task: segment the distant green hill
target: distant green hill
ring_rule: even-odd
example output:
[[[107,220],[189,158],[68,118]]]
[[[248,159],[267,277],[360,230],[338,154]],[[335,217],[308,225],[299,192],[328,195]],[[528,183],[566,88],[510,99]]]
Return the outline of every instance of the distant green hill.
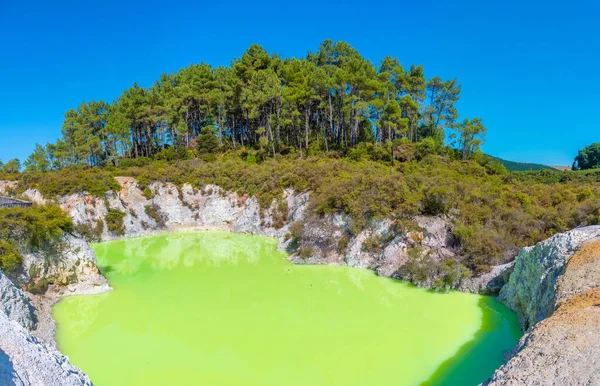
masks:
[[[517,162],[506,160],[492,156],[488,155],[486,156],[500,163],[505,166],[507,170],[511,172],[518,171],[533,171],[540,170],[555,169],[551,167],[546,165],[532,163],[527,163]]]

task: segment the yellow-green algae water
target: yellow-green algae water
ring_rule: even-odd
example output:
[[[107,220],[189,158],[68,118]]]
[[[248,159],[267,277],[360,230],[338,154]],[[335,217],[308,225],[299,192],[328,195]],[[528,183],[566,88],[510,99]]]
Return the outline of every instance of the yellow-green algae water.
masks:
[[[505,352],[513,348],[520,334],[515,316],[492,298],[454,292],[447,294],[429,292],[398,281],[377,277],[372,271],[332,266],[297,266],[287,261],[273,239],[220,232],[170,234],[95,244],[99,265],[115,290],[101,295],[64,298],[54,309],[59,348],[99,386],[171,385],[242,386],[358,386],[434,384],[473,385],[487,379],[502,362]]]

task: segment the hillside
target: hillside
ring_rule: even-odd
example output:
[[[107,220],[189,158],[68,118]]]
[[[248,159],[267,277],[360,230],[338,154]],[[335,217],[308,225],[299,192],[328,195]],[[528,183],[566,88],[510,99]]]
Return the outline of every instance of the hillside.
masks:
[[[157,193],[156,183],[170,183],[175,191],[182,192],[182,188],[209,191],[214,187],[237,194],[241,201],[254,196],[262,214],[272,217],[273,227],[280,228],[287,220],[289,203],[282,199],[286,191],[309,192],[310,198],[306,218],[291,225],[290,237],[295,239],[293,252],[309,258],[317,249],[314,245],[315,236],[306,230],[318,228],[313,225],[334,216],[342,216],[345,225],[338,236],[329,245],[343,256],[348,250],[350,241],[362,235],[371,235],[364,243],[366,250],[377,251],[385,249],[390,242],[390,238],[372,234],[383,222],[394,224],[390,235],[420,230],[418,216],[443,218],[449,231],[448,246],[455,251],[455,263],[477,275],[489,271],[491,266],[510,261],[521,247],[533,244],[556,233],[582,225],[598,224],[600,219],[599,176],[588,172],[562,172],[551,170],[508,173],[482,156],[477,160],[462,160],[434,154],[420,155],[418,159],[398,161],[392,165],[376,146],[367,146],[344,157],[338,153],[324,154],[301,158],[296,154],[261,160],[257,151],[246,149],[213,154],[213,161],[191,160],[168,161],[143,158],[122,161],[120,167],[94,168],[69,168],[46,172],[27,172],[16,175],[1,175],[0,179],[11,179],[20,181],[10,191],[16,195],[37,190],[45,197],[66,200],[70,195],[88,192],[91,200],[103,202],[122,189],[114,178],[122,176],[135,178],[137,187],[146,199],[152,199]],[[111,207],[103,223],[88,223],[86,227],[75,227],[80,234],[91,239],[98,239],[105,225],[115,235],[122,234],[130,210],[116,205]],[[412,253],[413,262],[403,276],[418,284],[425,278],[435,276],[449,268],[438,264],[417,246]],[[412,154],[421,145],[404,143],[394,150],[394,156]],[[168,212],[150,206],[145,213],[150,217],[159,219]],[[458,282],[450,279],[445,285],[455,286]]]
[[[527,163],[511,161],[489,155],[486,155],[493,160],[498,162],[505,166],[505,167],[509,172],[526,171],[549,170],[554,169],[553,167],[545,165],[534,163]]]

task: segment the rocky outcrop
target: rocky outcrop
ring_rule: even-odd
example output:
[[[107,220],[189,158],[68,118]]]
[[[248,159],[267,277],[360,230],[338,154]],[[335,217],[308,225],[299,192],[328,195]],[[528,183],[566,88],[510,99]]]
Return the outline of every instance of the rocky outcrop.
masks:
[[[128,177],[117,177],[120,187],[119,191],[109,192],[103,197],[96,197],[83,192],[53,199],[73,220],[78,229],[88,229],[100,240],[142,236],[160,232],[196,229],[216,229],[278,237],[280,247],[291,253],[290,259],[296,264],[336,264],[371,269],[379,275],[403,279],[410,275],[403,268],[416,260],[428,267],[433,267],[422,285],[429,286],[436,280],[443,262],[455,260],[455,252],[452,247],[451,226],[447,218],[416,216],[405,223],[388,219],[373,222],[358,233],[353,233],[351,220],[341,213],[319,216],[309,215],[309,192],[298,192],[288,189],[267,208],[261,208],[255,197],[225,191],[212,184],[198,189],[186,184],[179,188],[171,183],[153,183],[141,190],[136,180]],[[24,260],[24,269],[12,278],[21,285],[50,284],[50,290],[42,295],[31,296],[40,314],[35,335],[49,343],[45,361],[52,360],[52,340],[54,325],[51,316],[51,306],[62,296],[70,294],[98,293],[108,289],[108,285],[95,266],[95,257],[86,242],[65,235],[65,248],[52,255],[27,254]],[[497,292],[507,280],[513,268],[512,263],[492,268],[489,274],[460,281],[460,289],[465,291],[491,293]],[[515,309],[528,321],[531,314],[539,316],[527,302],[543,297],[541,287],[538,293],[520,287],[515,281],[506,291],[506,299],[520,299],[514,301]],[[107,222],[108,212],[117,210],[123,214],[122,232],[110,232]],[[33,188],[23,193],[34,202],[43,203],[49,201]],[[530,266],[531,278],[538,274],[533,262],[525,264],[525,272]],[[524,267],[515,265],[514,270],[521,276]],[[501,382],[500,371],[496,381]],[[35,344],[44,344],[36,339]]]
[[[495,372],[494,376],[487,384],[494,385],[600,385],[600,288],[600,226],[591,226],[556,235],[532,247],[524,248],[515,260],[514,270],[507,285],[502,289],[499,299],[519,314],[522,325],[528,331],[519,342],[508,362]]]
[[[22,251],[22,263],[19,268],[6,274],[0,271],[0,385],[15,386],[38,386],[55,385],[76,386],[91,385],[89,378],[56,349],[54,340],[55,324],[51,315],[53,306],[62,296],[100,293],[110,289],[107,280],[102,276],[97,267],[95,254],[85,240],[69,234],[63,234],[58,240],[40,249]],[[24,194],[39,205],[48,202],[37,190],[29,189]],[[15,188],[15,183],[0,183],[0,191],[6,192]]]
[[[265,235],[282,238],[289,232],[289,223],[301,217],[308,202],[308,194],[296,194],[291,190],[285,190],[282,197],[288,208],[284,223],[279,229],[273,225],[272,208],[262,211],[255,197],[224,191],[216,185],[206,185],[201,189],[197,189],[186,183],[180,189],[172,183],[153,183],[142,192],[135,179],[127,177],[116,177],[122,189],[117,192],[108,192],[104,198],[98,198],[84,192],[58,198],[58,203],[71,217],[76,225],[83,225],[92,229],[101,224],[100,240],[109,240],[117,238],[142,236],[165,231],[214,229]],[[109,232],[106,223],[106,215],[110,209],[123,212],[123,234],[116,234]]]
[[[102,276],[97,267],[95,254],[85,240],[65,233],[62,238],[54,247],[43,250],[37,250],[24,253],[21,268],[9,275],[15,284],[26,287],[33,291],[45,292],[47,286],[54,285],[57,291],[65,295],[74,295],[93,294],[105,292],[110,289],[107,280]]]
[[[509,279],[514,267],[514,262],[509,262],[509,263],[493,266],[491,267],[490,271],[479,276],[472,277],[462,280],[457,288],[459,291],[490,295],[498,294],[505,284],[508,283]]]
[[[0,311],[10,320],[15,321],[29,330],[36,328],[37,319],[34,308],[29,298],[18,288],[0,271]]]
[[[498,299],[515,311],[519,315],[523,328],[527,329],[551,315],[557,307],[557,298],[566,296],[556,291],[557,281],[564,271],[569,259],[585,242],[600,236],[600,226],[591,226],[577,229],[556,235],[531,247],[523,248],[515,259],[514,270],[507,285],[503,287]]]
[[[153,183],[142,189],[133,177],[116,177],[121,189],[117,191],[110,191],[103,197],[95,197],[84,192],[57,198],[57,202],[71,217],[77,226],[96,231],[99,240],[142,236],[165,231],[213,229],[270,236],[278,239],[280,248],[290,252],[290,259],[297,264],[334,264],[371,269],[381,276],[410,280],[424,287],[433,287],[446,273],[441,263],[448,258],[459,261],[452,246],[451,225],[448,219],[440,217],[416,216],[399,222],[386,219],[375,221],[356,234],[351,230],[352,222],[349,217],[341,213],[319,216],[309,214],[309,193],[286,189],[278,200],[274,200],[269,208],[261,208],[255,197],[226,191],[215,185],[205,185],[200,190],[188,184],[178,187],[171,183]],[[451,286],[460,285],[461,290],[486,293],[496,293],[506,280],[510,266],[497,266],[488,274],[474,278],[463,278]],[[106,216],[111,209],[123,213],[123,228],[121,233],[110,232],[106,223]],[[420,271],[427,272],[425,280],[419,279],[409,270],[403,268],[415,258],[419,259]],[[23,193],[34,202],[45,202],[45,198],[32,188]],[[461,276],[455,273],[448,276]]]
[[[73,386],[92,385],[88,377],[79,369],[71,365],[68,359],[55,349],[50,347],[35,337],[24,327],[14,320],[9,320],[4,314],[0,313],[0,384],[10,386],[44,386],[48,385],[65,386]]]
[[[67,385],[72,386],[91,385],[90,379],[78,369],[70,364],[68,359],[52,346],[45,343],[33,335],[31,330],[38,327],[37,315],[32,303],[25,293],[16,287],[4,274],[0,273],[0,385],[28,386],[33,385]]]
[[[269,236],[279,238],[280,248],[291,252],[291,259],[298,264],[337,264],[372,269],[382,276],[398,276],[398,269],[408,261],[408,250],[418,245],[436,262],[455,256],[449,245],[449,222],[441,218],[419,216],[414,219],[417,229],[399,233],[392,221],[384,220],[375,223],[355,236],[351,236],[349,218],[341,213],[322,217],[308,216],[309,193],[297,193],[290,189],[284,190],[281,200],[286,211],[280,224],[276,224],[275,219],[279,205],[275,200],[270,207],[263,211],[255,197],[225,191],[214,185],[207,185],[199,190],[186,183],[180,188],[170,183],[153,183],[142,191],[134,178],[116,177],[122,189],[117,192],[109,192],[103,199],[84,193],[79,193],[59,198],[58,203],[72,218],[75,224],[93,228],[101,225],[100,240],[110,240],[116,238],[141,236],[159,232],[197,229],[215,229]],[[105,221],[108,210],[117,210],[124,213],[122,236],[109,232]],[[292,229],[292,223],[303,223],[302,229]],[[27,191],[30,197],[39,199],[39,195],[33,191]],[[152,207],[153,216],[148,215]]]

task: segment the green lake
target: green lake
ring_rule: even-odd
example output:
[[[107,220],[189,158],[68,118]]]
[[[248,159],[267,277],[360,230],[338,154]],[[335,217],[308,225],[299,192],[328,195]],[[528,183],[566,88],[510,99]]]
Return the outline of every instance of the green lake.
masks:
[[[96,386],[152,386],[177,385],[238,386],[358,386],[398,385],[475,385],[488,378],[503,361],[505,353],[513,348],[521,334],[516,316],[493,298],[455,292],[440,294],[420,289],[399,281],[378,277],[372,271],[334,266],[298,266],[288,262],[284,253],[276,250],[276,241],[269,238],[220,232],[194,232],[169,234],[95,244],[98,263],[114,290],[103,295],[66,297],[54,307],[59,349],[88,374]]]

